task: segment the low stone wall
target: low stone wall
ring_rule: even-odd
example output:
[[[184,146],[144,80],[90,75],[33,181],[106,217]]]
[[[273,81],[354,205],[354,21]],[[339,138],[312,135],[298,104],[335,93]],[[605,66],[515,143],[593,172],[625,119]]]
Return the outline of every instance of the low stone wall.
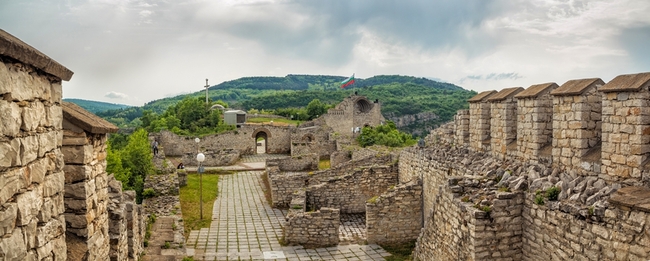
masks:
[[[185,251],[183,246],[185,241],[184,230],[184,224],[182,216],[182,210],[180,205],[179,188],[179,182],[177,172],[154,175],[148,175],[145,180],[144,189],[153,189],[155,193],[155,196],[143,199],[142,205],[144,210],[143,211],[147,217],[154,214],[158,217],[172,217],[174,224],[176,228],[173,232],[173,241],[170,241],[171,248],[181,251]]]
[[[535,204],[532,197],[526,199],[523,217],[523,225],[525,229],[523,235],[523,260],[648,260],[650,256],[650,234],[648,228],[650,224],[650,188],[641,188],[627,187],[618,191],[610,200],[612,207],[605,209],[593,209],[591,214],[587,213],[590,218],[579,217],[557,210],[564,207],[562,203],[541,205]],[[644,203],[635,205],[639,198]],[[617,196],[621,200],[616,200]]]
[[[360,169],[344,176],[331,178],[325,181],[320,184],[311,186],[307,188],[307,203],[316,210],[324,207],[341,209],[341,213],[366,213],[366,201],[379,195],[388,189],[389,187],[397,184],[397,168],[393,166],[373,166],[366,168]]]
[[[340,166],[344,163],[350,161],[352,158],[352,153],[348,151],[336,151],[331,154],[330,155],[330,166],[331,168],[335,168]]]
[[[135,191],[122,191],[122,184],[111,175],[108,178],[108,195],[109,201],[107,206],[108,222],[108,230],[110,246],[110,250],[109,254],[110,260],[138,260],[143,250],[144,234],[143,219],[142,206],[136,204]]]
[[[289,157],[270,159],[266,159],[266,166],[277,166],[280,171],[303,171],[318,170],[319,159],[318,154],[313,153],[296,156]]]
[[[285,243],[289,245],[301,245],[307,248],[314,248],[334,246],[338,245],[339,241],[340,212],[338,209],[323,208],[313,212],[305,212],[303,209],[290,211],[286,218],[286,222],[284,228],[284,235]]]
[[[394,188],[390,188],[387,192],[376,198],[371,198],[366,204],[366,219],[367,239],[368,243],[373,243],[385,245],[401,244],[415,241],[418,237],[423,224],[422,215],[422,185],[416,180],[406,184],[400,185]]]
[[[205,156],[205,161],[201,164],[204,166],[230,166],[235,164],[240,158],[241,154],[239,150],[233,149],[223,149],[221,150],[209,150],[201,151]],[[181,162],[186,166],[197,166],[198,163],[196,159],[197,152],[193,152],[184,154],[181,158]]]
[[[271,194],[273,205],[273,207],[277,207],[281,208],[288,207],[293,197],[293,193],[304,187],[309,178],[309,174],[304,172],[294,173],[281,173],[278,166],[274,166],[268,167],[266,171],[268,176],[271,189]]]

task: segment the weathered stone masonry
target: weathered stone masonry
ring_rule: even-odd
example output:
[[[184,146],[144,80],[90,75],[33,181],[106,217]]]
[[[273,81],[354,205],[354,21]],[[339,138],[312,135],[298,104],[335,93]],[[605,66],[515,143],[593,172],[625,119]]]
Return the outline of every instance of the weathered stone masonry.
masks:
[[[0,101],[0,127],[0,260],[66,260],[66,256],[64,205],[64,181],[62,143],[62,111],[61,107],[62,89],[61,84],[62,80],[70,80],[72,72],[25,43],[0,29],[0,96],[4,97]]]
[[[646,165],[649,151],[650,123],[646,110],[650,89],[650,73],[622,75],[606,84],[599,79],[571,80],[559,87],[553,83],[534,85],[514,97],[518,102],[517,135],[518,144],[516,153],[508,152],[505,158],[499,150],[491,151],[471,134],[469,143],[447,143],[443,137],[427,148],[409,148],[400,154],[400,181],[421,180],[423,184],[424,226],[417,243],[414,255],[417,260],[645,260],[650,258],[650,186],[650,171]],[[482,97],[475,98],[474,104],[470,104],[470,131],[484,128],[485,114],[478,103],[486,103]],[[552,199],[546,191],[553,187],[558,188],[557,200]],[[495,127],[489,136],[493,139],[501,134],[501,130]],[[434,130],[431,134],[440,135],[447,133]],[[550,118],[554,124],[549,128]],[[553,104],[548,106],[552,96]],[[456,121],[455,126],[463,126]],[[463,137],[453,137],[457,141]]]

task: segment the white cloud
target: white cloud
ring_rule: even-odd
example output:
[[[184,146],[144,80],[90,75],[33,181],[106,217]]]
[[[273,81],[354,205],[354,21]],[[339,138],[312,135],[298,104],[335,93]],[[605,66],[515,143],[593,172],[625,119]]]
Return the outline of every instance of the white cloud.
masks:
[[[129,96],[123,93],[111,91],[112,92],[108,92],[103,96],[112,99],[124,99],[124,100],[129,98]]]

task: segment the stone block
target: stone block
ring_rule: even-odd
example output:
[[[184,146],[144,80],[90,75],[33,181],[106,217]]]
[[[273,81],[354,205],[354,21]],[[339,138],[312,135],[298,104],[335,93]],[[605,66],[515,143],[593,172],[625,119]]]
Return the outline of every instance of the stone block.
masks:
[[[62,100],[62,87],[61,82],[57,82],[55,83],[51,83],[51,102],[58,104],[60,104]]]
[[[22,184],[20,180],[20,176],[19,169],[15,169],[13,170],[3,172],[5,173],[0,173],[0,204],[4,204],[7,200],[11,198],[22,188]]]
[[[38,183],[40,184],[44,182],[44,179],[47,172],[48,159],[46,158],[39,158],[27,166],[29,172],[31,177],[31,182]]]
[[[38,153],[39,157],[41,157],[45,155],[45,153],[49,152],[55,149],[59,146],[60,146],[59,137],[59,132],[57,131],[52,131],[45,133],[39,134],[38,141],[39,139],[39,144]]]
[[[37,227],[36,240],[36,246],[39,247],[43,246],[54,239],[62,236],[65,232],[65,227],[64,216],[61,216],[57,219],[53,219],[49,222],[41,226]]]
[[[21,129],[24,131],[34,131],[40,125],[45,121],[45,112],[43,104],[39,102],[31,102],[28,106],[22,107],[22,114],[21,112],[22,120]]]
[[[62,129],[63,115],[62,109],[60,105],[52,105],[46,111],[47,113],[46,117],[47,117],[46,121],[51,124],[51,126],[58,130]]]
[[[16,203],[7,203],[0,207],[0,238],[12,232],[16,225],[17,211],[17,207]],[[0,65],[1,67],[1,62]]]
[[[87,164],[92,161],[93,153],[93,145],[85,145],[83,146],[65,146],[61,149],[64,156],[64,160],[66,164]]]
[[[20,149],[21,149],[20,145],[20,141],[17,139],[13,139],[6,142],[0,142],[0,155],[3,155],[3,157],[0,157],[0,167],[8,167],[17,166],[21,165]]]
[[[93,170],[91,166],[87,165],[75,165],[69,164],[64,166],[65,179],[65,183],[68,184],[75,183],[84,180],[89,179]]]
[[[91,197],[95,192],[95,184],[94,180],[87,180],[89,181],[84,181],[72,184],[65,184],[65,198],[80,199],[85,199]]]
[[[19,68],[15,66],[9,67],[10,83],[13,87],[11,91],[8,96],[10,100],[17,101],[30,101],[35,99],[33,84],[34,79],[32,75],[28,73],[25,69],[25,67]]]
[[[10,235],[2,238],[0,238],[0,256],[6,261],[23,261],[23,259],[26,255],[27,249],[23,236],[23,234],[20,228],[16,228]]]
[[[38,155],[39,145],[39,143],[38,136],[26,136],[28,137],[20,138],[21,146],[21,162],[23,166],[26,165],[36,159]]]
[[[56,194],[64,191],[64,172],[60,171],[62,172],[56,172],[46,176],[45,180],[42,187],[43,187],[43,196],[46,197],[50,197]]]
[[[12,86],[10,79],[9,72],[6,64],[2,62],[0,62],[0,95],[7,93],[11,93],[13,84]]]
[[[0,125],[0,135],[3,135],[11,137],[15,137],[20,132],[20,128],[22,124],[21,110],[19,106],[15,103],[8,101],[0,100],[0,122],[3,122]]]
[[[31,190],[16,196],[17,208],[17,225],[22,226],[26,225],[40,212],[43,202],[42,191],[39,186],[38,189]]]

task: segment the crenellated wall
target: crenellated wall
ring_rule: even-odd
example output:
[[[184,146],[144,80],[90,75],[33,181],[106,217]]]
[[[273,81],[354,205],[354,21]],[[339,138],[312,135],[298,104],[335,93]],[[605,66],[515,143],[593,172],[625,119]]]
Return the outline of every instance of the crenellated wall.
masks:
[[[509,143],[509,128],[513,123],[507,120],[507,106],[495,106],[496,95],[503,92],[484,92],[470,100],[470,140],[465,143],[460,131],[453,132],[454,143],[445,142],[450,138],[441,137],[448,128],[431,131],[431,136],[437,136],[424,148],[409,148],[401,152],[399,164],[399,183],[420,180],[423,185],[423,203],[424,225],[414,252],[415,260],[645,260],[650,259],[650,236],[647,232],[650,224],[650,169],[647,163],[650,155],[650,109],[646,108],[650,97],[650,72],[619,76],[606,84],[598,78],[571,80],[560,86],[553,83],[533,85],[513,96],[511,102],[516,101],[517,148],[507,146],[505,155],[502,146]],[[462,111],[455,118],[454,126],[462,126]],[[489,118],[485,112],[486,104],[491,104],[493,109]],[[491,133],[484,131],[487,119],[491,120]]]
[[[470,135],[470,117],[469,110],[459,110],[454,117],[455,129],[455,143],[460,144],[468,144]]]
[[[509,151],[516,152],[516,143],[514,143],[517,138],[517,102],[514,96],[525,89],[518,87],[504,89],[495,94],[490,96],[487,100],[490,104],[490,131],[491,135],[490,146],[493,155],[503,157],[507,156]]]

